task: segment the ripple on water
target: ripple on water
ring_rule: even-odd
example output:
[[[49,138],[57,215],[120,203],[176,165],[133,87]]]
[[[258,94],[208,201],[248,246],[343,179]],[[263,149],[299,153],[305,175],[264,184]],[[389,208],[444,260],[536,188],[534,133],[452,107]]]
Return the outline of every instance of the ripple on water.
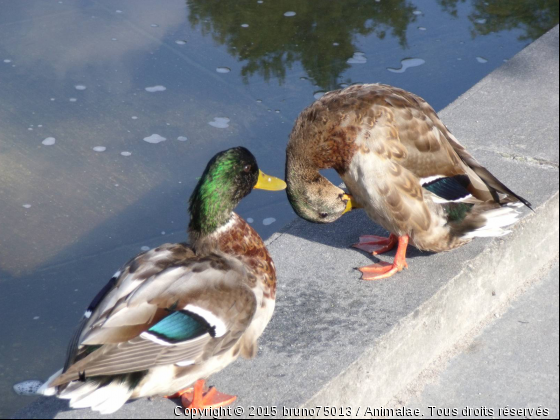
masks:
[[[254,223],[254,219],[250,217],[245,220],[250,224]]]
[[[179,45],[186,45],[187,43],[187,41],[183,40],[176,40],[175,43]]]
[[[275,221],[276,223],[276,219],[272,217],[268,217],[270,218],[265,218],[262,223],[266,226],[273,224]]]
[[[144,138],[143,140],[149,143],[153,144],[157,144],[162,142],[166,140],[166,138],[158,134],[153,134],[149,136]]]
[[[26,209],[29,209],[33,206],[30,204],[23,204],[22,207]]]
[[[425,64],[425,60],[418,58],[407,58],[402,60],[401,61],[401,68],[397,69],[393,68],[387,68],[387,70],[393,73],[404,73],[408,68],[420,66],[424,64]]]
[[[133,154],[131,152],[127,151],[122,151],[120,154],[122,155],[120,156],[129,157]]]
[[[215,117],[213,121],[209,122],[208,124],[216,128],[219,128],[224,129],[229,127],[229,125],[230,119],[226,117]]]
[[[54,137],[48,137],[42,141],[42,144],[46,146],[51,146],[55,144],[56,140]]]
[[[284,16],[287,17],[291,17],[296,16],[296,12],[294,11],[288,11],[284,13]]]
[[[187,141],[189,139],[185,136],[180,136],[176,138],[178,139],[176,140],[183,142]]]
[[[314,98],[318,100],[319,99],[325,95],[326,91],[318,91],[314,93]]]
[[[415,10],[413,13],[413,14],[418,16],[423,14],[423,12],[419,10]]]
[[[3,62],[8,64],[9,63],[13,62],[12,61],[11,59],[4,59]]]
[[[102,152],[106,151],[106,147],[102,146],[97,146],[92,149],[96,152]]]
[[[145,252],[150,250],[151,248],[148,246],[142,246],[141,249],[141,251]]]
[[[476,59],[479,63],[484,64],[488,62],[488,59],[487,59],[483,57],[479,56],[480,57],[476,57]]]
[[[85,90],[88,88],[84,85],[75,85],[75,89],[81,91]]]
[[[13,389],[19,396],[29,396],[36,395],[37,390],[42,386],[43,382],[36,380],[29,380],[14,384]]]
[[[157,86],[147,87],[145,89],[146,91],[152,93],[165,91],[166,89],[166,87],[162,85],[155,85]]]
[[[241,24],[241,27],[246,28],[250,27],[249,26],[249,24],[248,24],[244,23],[246,24]]]
[[[363,64],[367,63],[367,58],[366,58],[364,53],[360,52],[356,52],[353,57],[347,60],[347,63],[350,64]]]
[[[487,23],[487,19],[483,18],[475,20],[476,23],[481,24],[485,24]]]
[[[231,69],[227,67],[217,67],[216,70],[216,72],[224,74],[231,72]]]

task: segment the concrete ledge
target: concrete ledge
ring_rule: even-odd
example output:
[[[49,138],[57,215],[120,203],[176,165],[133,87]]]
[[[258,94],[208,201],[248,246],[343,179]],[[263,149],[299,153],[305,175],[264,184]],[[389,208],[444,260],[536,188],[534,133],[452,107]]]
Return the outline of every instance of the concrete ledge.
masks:
[[[501,67],[440,113],[443,120],[478,159],[515,191],[532,201],[536,209],[534,215],[528,212],[511,235],[500,239],[480,239],[451,253],[429,254],[410,249],[409,258],[410,269],[387,281],[362,282],[354,268],[371,262],[371,256],[348,247],[363,233],[384,234],[361,212],[353,212],[334,224],[316,226],[297,219],[270,239],[268,245],[279,272],[279,286],[276,312],[261,341],[260,353],[254,361],[238,361],[210,380],[224,392],[238,394],[237,406],[244,409],[244,417],[249,417],[251,406],[278,407],[278,418],[283,414],[282,408],[325,406],[384,407],[406,389],[426,367],[458,345],[470,330],[499,309],[558,254],[559,207],[558,198],[558,31],[557,27]],[[69,411],[66,402],[53,399],[41,399],[17,414],[15,418],[101,418],[88,410]],[[114,418],[174,418],[174,403],[159,399],[133,401],[115,414]],[[381,258],[388,261],[394,256],[390,254]]]
[[[438,290],[432,297],[403,319],[387,334],[379,338],[374,347],[368,350],[334,380],[303,405],[310,407],[329,405],[359,407],[376,406],[386,406],[427,367],[440,356],[451,350],[475,327],[497,312],[522,288],[528,283],[539,278],[541,273],[557,256],[559,251],[558,238],[559,198],[557,194],[537,209],[536,213],[525,218],[508,239],[492,241],[482,253],[464,264],[462,270]]]

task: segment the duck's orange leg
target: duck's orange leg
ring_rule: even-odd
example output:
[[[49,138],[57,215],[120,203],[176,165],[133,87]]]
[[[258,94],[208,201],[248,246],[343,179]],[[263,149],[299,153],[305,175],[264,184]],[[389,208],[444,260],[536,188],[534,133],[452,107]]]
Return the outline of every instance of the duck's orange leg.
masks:
[[[398,245],[397,252],[393,264],[382,262],[359,268],[362,273],[362,280],[375,280],[384,279],[390,277],[398,272],[402,271],[404,268],[408,268],[408,264],[406,262],[406,252],[409,241],[408,234],[397,239]],[[387,241],[391,241],[391,237],[397,238],[392,234]],[[374,256],[375,255],[381,252],[378,251],[373,251]],[[353,246],[358,248],[359,243]],[[390,244],[386,245],[390,247]],[[394,247],[393,243],[392,247]]]
[[[374,255],[376,255],[387,252],[391,250],[397,245],[398,241],[398,237],[394,234],[390,234],[388,238],[372,235],[364,235],[359,238],[359,243],[352,245],[352,247],[360,249],[366,252],[370,252]]]
[[[193,409],[217,408],[231,404],[236,400],[236,396],[229,395],[218,392],[213,386],[206,390],[205,380],[201,379],[194,384],[194,387],[183,390],[172,396],[166,398],[181,398],[181,402],[184,408]]]

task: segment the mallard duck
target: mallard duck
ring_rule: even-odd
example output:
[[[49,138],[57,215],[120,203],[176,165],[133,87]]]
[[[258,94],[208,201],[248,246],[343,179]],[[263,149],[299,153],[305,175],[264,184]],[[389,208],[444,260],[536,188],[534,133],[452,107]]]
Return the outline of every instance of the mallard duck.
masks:
[[[192,408],[215,407],[231,403],[236,397],[218,393],[213,387],[206,391],[205,378],[224,368],[239,356],[250,358],[257,353],[257,341],[271,318],[275,306],[276,276],[274,264],[262,240],[252,227],[233,211],[239,202],[255,188],[280,191],[287,186],[282,180],[266,175],[260,171],[253,155],[243,146],[220,152],[210,160],[189,201],[190,220],[189,229],[190,243],[165,244],[134,257],[119,270],[91,302],[69,346],[64,368],[45,383],[38,393],[70,400],[72,408],[90,408],[105,414],[116,412],[129,399],[153,396],[181,396],[184,407]]]
[[[451,250],[469,242],[476,237],[500,236],[508,233],[507,227],[516,222],[518,215],[517,208],[530,203],[509,189],[485,168],[462,146],[441,121],[431,106],[423,99],[402,89],[380,84],[366,84],[353,86],[326,94],[300,114],[291,133],[286,153],[286,170],[287,192],[290,203],[299,216],[311,222],[326,223],[334,221],[353,208],[363,207],[371,219],[390,232],[389,238],[363,235],[354,247],[377,255],[398,246],[394,262],[389,264],[383,262],[360,268],[364,280],[375,280],[389,277],[407,267],[406,250],[409,243],[421,250],[436,252]],[[318,172],[333,167],[341,177],[348,189],[349,195],[329,181]]]

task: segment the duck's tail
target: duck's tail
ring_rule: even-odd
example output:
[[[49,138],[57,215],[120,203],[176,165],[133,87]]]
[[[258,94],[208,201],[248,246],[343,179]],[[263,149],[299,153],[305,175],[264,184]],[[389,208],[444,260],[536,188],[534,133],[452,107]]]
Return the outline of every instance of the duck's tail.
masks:
[[[98,411],[101,415],[111,414],[120,409],[131,397],[135,386],[139,381],[137,373],[107,377],[103,377],[89,378],[84,381],[73,381],[64,386],[56,387],[51,387],[50,384],[59,376],[62,371],[59,371],[48,380],[36,393],[47,396],[53,396],[55,395],[59,398],[69,400],[69,406],[75,409],[86,408],[90,408],[94,411]]]
[[[500,237],[511,233],[510,227],[519,221],[520,213],[516,210],[524,205],[520,203],[510,203],[498,208],[486,211],[480,214],[479,218],[483,224],[479,227],[471,231],[465,233],[464,238],[469,239],[476,237]]]
[[[448,215],[449,225],[452,237],[464,241],[469,241],[476,237],[500,237],[511,233],[510,227],[512,226],[519,220],[520,214],[518,210],[523,204],[518,202],[500,205],[493,203],[474,204],[462,203],[456,203],[450,204],[445,208]]]
[[[56,379],[62,374],[63,370],[64,369],[61,369],[54,374],[36,391],[36,394],[46,396],[53,396],[57,394],[57,387],[52,387],[51,385],[54,381]]]

